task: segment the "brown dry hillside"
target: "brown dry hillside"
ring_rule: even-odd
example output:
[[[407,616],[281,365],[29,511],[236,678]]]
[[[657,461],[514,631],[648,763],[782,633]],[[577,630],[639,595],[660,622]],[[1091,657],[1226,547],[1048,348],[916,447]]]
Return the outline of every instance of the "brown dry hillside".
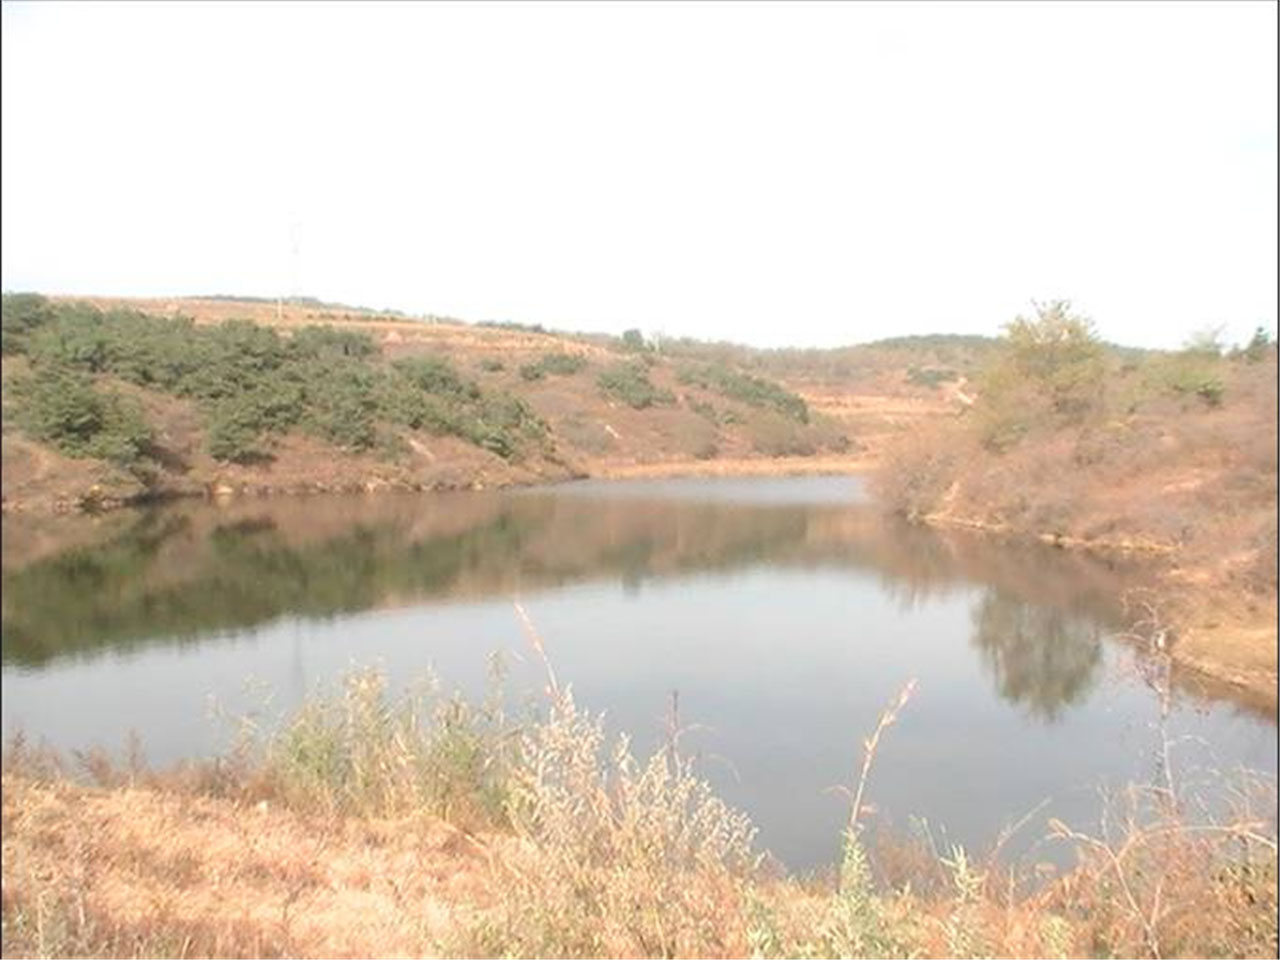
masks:
[[[1158,590],[1134,604],[1133,618],[1152,639],[1171,646],[1178,660],[1276,699],[1277,361],[1275,346],[1261,330],[1249,347],[1231,350],[1193,345],[1181,351],[1128,357],[1109,355],[1086,325],[1057,305],[1044,310],[1039,320],[1015,323],[978,385],[976,400],[964,415],[906,435],[885,456],[875,481],[883,502],[924,522],[1046,540],[1061,546],[1144,554],[1161,572]]]
[[[90,306],[109,324],[120,313],[193,321],[197,331],[245,319],[291,338],[315,324],[368,336],[376,348],[371,363],[388,367],[414,357],[442,361],[488,396],[515,396],[547,425],[547,444],[507,457],[460,436],[429,429],[380,428],[379,441],[357,448],[300,428],[275,433],[263,455],[230,460],[211,453],[209,408],[193,397],[111,368],[90,369],[96,389],[124,397],[138,406],[151,432],[145,470],[127,468],[38,439],[19,416],[6,416],[3,438],[4,508],[41,511],[159,496],[352,490],[461,488],[544,482],[574,477],[689,473],[834,472],[873,463],[885,440],[924,421],[952,416],[964,406],[955,397],[972,357],[950,357],[926,344],[902,349],[853,348],[842,351],[764,351],[677,341],[635,350],[617,338],[427,319],[320,305],[225,299],[131,299],[90,297],[50,299],[55,310]],[[23,401],[13,385],[30,378],[36,358],[7,348],[3,361],[5,409],[12,415]],[[652,402],[625,393],[602,388],[600,379],[621,371],[624,378],[637,374],[653,391]],[[539,365],[566,356],[574,359],[562,368],[539,369]],[[788,392],[803,399],[802,415],[786,405]]]

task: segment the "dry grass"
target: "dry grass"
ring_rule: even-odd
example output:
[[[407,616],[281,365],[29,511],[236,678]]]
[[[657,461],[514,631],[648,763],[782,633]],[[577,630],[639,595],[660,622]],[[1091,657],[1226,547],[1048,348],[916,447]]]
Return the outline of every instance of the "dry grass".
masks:
[[[1023,432],[1016,441],[994,447],[987,441],[982,396],[972,411],[905,438],[885,454],[873,486],[889,509],[941,525],[953,524],[1051,540],[1063,546],[1144,552],[1164,559],[1162,603],[1179,628],[1178,652],[1187,664],[1274,698],[1276,686],[1276,353],[1255,362],[1222,358],[1211,362],[1224,390],[1215,403],[1152,385],[1143,369],[1112,372],[1092,413],[1071,423],[1020,421]],[[1159,358],[1148,365],[1162,370]]]
[[[750,821],[718,799],[679,750],[678,727],[654,757],[637,761],[624,740],[608,747],[598,718],[583,713],[549,668],[546,711],[515,728],[496,703],[470,708],[420,689],[393,700],[376,673],[356,672],[333,698],[309,704],[278,732],[250,739],[221,763],[153,775],[136,763],[81,756],[74,767],[17,741],[6,751],[3,790],[3,955],[8,956],[923,956],[1276,955],[1275,782],[1254,778],[1227,784],[1207,799],[1176,783],[1129,790],[1111,800],[1102,829],[1091,834],[1056,823],[1058,841],[1076,849],[1078,866],[1048,880],[1001,863],[996,852],[976,862],[961,848],[869,846],[858,824],[882,736],[911,696],[909,686],[893,701],[863,747],[840,871],[834,882],[800,881],[780,875],[753,849]]]

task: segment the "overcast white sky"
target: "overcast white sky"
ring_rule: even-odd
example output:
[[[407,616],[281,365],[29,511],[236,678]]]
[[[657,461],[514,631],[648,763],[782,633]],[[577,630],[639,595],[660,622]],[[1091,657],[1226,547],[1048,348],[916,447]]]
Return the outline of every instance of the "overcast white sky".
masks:
[[[294,293],[401,310],[619,332],[628,327],[767,345],[838,345],[904,333],[993,332],[1035,300],[1068,297],[1111,341],[1175,347],[1193,331],[1222,323],[1233,342],[1277,319],[1277,7],[1276,3],[606,4],[3,4],[2,277],[5,290],[133,295]]]

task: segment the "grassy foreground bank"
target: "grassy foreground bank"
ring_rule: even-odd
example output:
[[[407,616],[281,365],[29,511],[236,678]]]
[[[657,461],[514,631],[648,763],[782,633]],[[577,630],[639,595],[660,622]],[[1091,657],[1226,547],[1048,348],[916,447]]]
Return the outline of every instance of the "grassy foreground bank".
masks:
[[[623,742],[607,745],[599,719],[586,715],[548,669],[548,706],[529,716],[510,716],[496,696],[474,706],[423,687],[393,698],[377,672],[353,672],[338,695],[312,700],[269,737],[247,728],[240,745],[218,761],[155,774],[134,763],[81,755],[73,767],[19,741],[6,748],[3,785],[3,955],[8,956],[339,956],[441,955],[524,956],[1274,956],[1276,952],[1275,784],[1240,784],[1227,818],[1210,819],[1176,791],[1134,788],[1115,800],[1111,833],[1090,837],[1053,825],[1077,850],[1078,864],[1060,875],[1037,876],[953,849],[943,853],[875,844],[856,813],[875,793],[872,760],[910,691],[891,704],[870,736],[850,783],[851,813],[842,862],[833,880],[787,878],[758,855],[748,819],[719,800],[679,751],[678,733],[658,754],[641,762]]]

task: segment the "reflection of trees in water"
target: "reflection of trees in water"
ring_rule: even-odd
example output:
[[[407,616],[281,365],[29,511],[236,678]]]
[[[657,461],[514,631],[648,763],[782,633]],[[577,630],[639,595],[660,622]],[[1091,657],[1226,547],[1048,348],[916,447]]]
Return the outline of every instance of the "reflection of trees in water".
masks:
[[[232,512],[200,506],[139,514],[135,523],[93,545],[84,544],[3,570],[3,662],[32,665],[80,651],[155,643],[199,642],[211,634],[241,630],[283,616],[322,618],[437,596],[484,597],[605,577],[616,578],[632,593],[651,580],[684,574],[747,569],[757,565],[803,568],[821,564],[873,573],[905,607],[977,582],[1048,607],[1091,609],[1116,579],[1047,549],[1025,552],[977,541],[940,538],[929,530],[887,522],[872,511],[821,505],[753,505],[733,502],[581,498],[546,492],[509,496],[351,500],[241,504]]]
[[[326,523],[322,537],[298,539],[275,521],[271,504],[251,516],[216,521],[194,536],[185,514],[161,511],[139,514],[137,524],[96,545],[76,547],[3,572],[3,662],[36,665],[58,656],[105,647],[126,649],[143,643],[197,641],[210,634],[248,628],[284,615],[321,618],[435,596],[490,596],[519,589],[555,586],[600,576],[616,576],[633,592],[646,580],[693,570],[732,569],[777,556],[806,537],[808,513],[803,509],[752,510],[717,504],[643,504],[529,496],[494,500],[459,523],[443,513],[436,524],[419,516],[396,517],[355,511]],[[314,506],[318,521],[327,505]]]
[[[973,614],[974,630],[971,640],[994,679],[998,693],[1008,701],[1024,705],[1032,715],[1051,721],[1057,718],[1063,709],[1083,698],[1094,682],[1101,659],[1102,630],[1096,620],[1062,608],[1034,605],[995,588],[986,592]]]

